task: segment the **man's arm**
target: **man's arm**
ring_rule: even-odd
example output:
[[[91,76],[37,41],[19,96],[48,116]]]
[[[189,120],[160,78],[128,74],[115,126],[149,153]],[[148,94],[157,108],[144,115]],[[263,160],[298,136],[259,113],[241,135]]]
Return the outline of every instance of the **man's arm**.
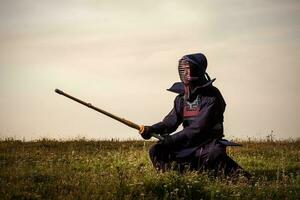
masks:
[[[203,105],[199,114],[191,125],[176,133],[172,135],[168,136],[164,142],[161,142],[171,148],[177,149],[178,148],[191,146],[198,143],[204,142],[204,140],[210,137],[208,130],[213,126],[215,119],[214,121],[215,116],[218,111],[217,107],[217,103],[215,98],[210,98]]]
[[[182,97],[183,96],[179,95],[175,98],[173,108],[162,121],[155,124],[151,126],[145,126],[145,131],[142,133],[141,134],[144,139],[150,139],[151,135],[153,132],[157,134],[164,135],[165,135],[169,134],[175,131],[182,122],[182,118],[180,112],[181,112],[182,102]]]
[[[182,122],[182,118],[180,112],[181,112],[182,104],[182,97],[183,96],[179,95],[176,98],[175,97],[173,109],[167,114],[162,121],[153,125],[152,126],[155,132],[159,134],[164,135],[169,134],[175,131]]]

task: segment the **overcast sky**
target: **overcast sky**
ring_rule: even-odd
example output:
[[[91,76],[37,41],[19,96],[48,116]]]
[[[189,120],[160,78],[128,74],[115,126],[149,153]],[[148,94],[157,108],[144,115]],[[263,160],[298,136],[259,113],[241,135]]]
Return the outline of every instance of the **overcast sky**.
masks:
[[[227,103],[227,109],[225,113],[225,134],[227,138],[245,138],[249,137],[264,138],[273,131],[275,138],[299,138],[300,122],[300,86],[299,82],[300,62],[300,1],[264,0],[244,1],[230,0],[226,1],[208,0],[183,1],[179,0],[152,1],[72,0],[43,0],[39,1],[29,0],[0,0],[0,138],[12,137],[29,140],[43,138],[70,139],[83,136],[88,139],[115,138],[139,138],[137,131],[93,111],[54,93],[54,89],[58,88],[77,97],[92,103],[101,108],[140,124],[150,125],[159,121],[171,110],[176,95],[165,90],[180,79],[177,72],[177,61],[185,54],[203,52],[208,58],[208,72],[212,78],[217,78],[214,85],[220,89]]]

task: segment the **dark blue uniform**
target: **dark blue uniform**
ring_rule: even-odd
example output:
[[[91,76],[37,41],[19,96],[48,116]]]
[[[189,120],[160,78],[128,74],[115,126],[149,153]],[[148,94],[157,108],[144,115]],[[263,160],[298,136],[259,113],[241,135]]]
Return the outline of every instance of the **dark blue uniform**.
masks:
[[[222,139],[223,135],[223,112],[224,114],[226,104],[221,94],[217,88],[212,86],[207,86],[205,89],[199,90],[198,94],[194,101],[190,102],[184,98],[184,92],[182,83],[177,83],[168,90],[180,94],[175,98],[174,107],[168,115],[163,120],[163,121],[153,125],[154,131],[163,135],[173,133],[181,123],[183,126],[183,130],[170,136],[174,140],[172,145],[165,145],[159,142],[153,146],[151,148],[149,152],[151,160],[157,169],[165,171],[165,170],[173,167],[182,170],[187,168],[190,169],[211,169],[216,170],[221,169],[225,170],[225,174],[230,175],[242,169],[230,158],[226,155],[226,145]]]
[[[159,170],[164,171],[171,168],[175,168],[181,171],[187,168],[197,170],[207,169],[216,172],[222,171],[227,175],[237,174],[239,172],[244,172],[243,169],[226,154],[226,145],[222,139],[223,135],[223,114],[225,110],[226,104],[220,92],[216,87],[212,86],[212,82],[216,79],[211,80],[205,72],[207,64],[206,57],[202,54],[192,54],[183,57],[188,65],[188,73],[184,68],[179,68],[180,75],[182,82],[175,83],[169,90],[178,94],[175,99],[173,108],[170,112],[162,121],[151,126],[151,131],[167,137],[164,141],[160,141],[152,147],[149,152],[152,163]],[[182,123],[183,129],[176,133],[171,135]],[[203,75],[206,74],[208,78]]]

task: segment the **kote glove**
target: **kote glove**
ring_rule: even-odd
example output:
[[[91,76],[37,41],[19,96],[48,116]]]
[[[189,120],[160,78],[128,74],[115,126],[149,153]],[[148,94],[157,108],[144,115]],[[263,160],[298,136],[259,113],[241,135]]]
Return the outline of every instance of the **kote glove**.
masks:
[[[140,130],[140,133],[143,139],[148,140],[152,137],[152,132],[153,134],[154,130],[151,126],[144,126],[142,129],[142,133]]]

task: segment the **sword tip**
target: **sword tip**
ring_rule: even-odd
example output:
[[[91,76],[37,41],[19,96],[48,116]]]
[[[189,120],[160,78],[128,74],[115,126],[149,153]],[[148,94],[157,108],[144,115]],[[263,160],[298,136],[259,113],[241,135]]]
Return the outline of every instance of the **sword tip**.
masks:
[[[59,94],[63,94],[63,91],[59,90],[60,89],[55,89],[55,92]]]

